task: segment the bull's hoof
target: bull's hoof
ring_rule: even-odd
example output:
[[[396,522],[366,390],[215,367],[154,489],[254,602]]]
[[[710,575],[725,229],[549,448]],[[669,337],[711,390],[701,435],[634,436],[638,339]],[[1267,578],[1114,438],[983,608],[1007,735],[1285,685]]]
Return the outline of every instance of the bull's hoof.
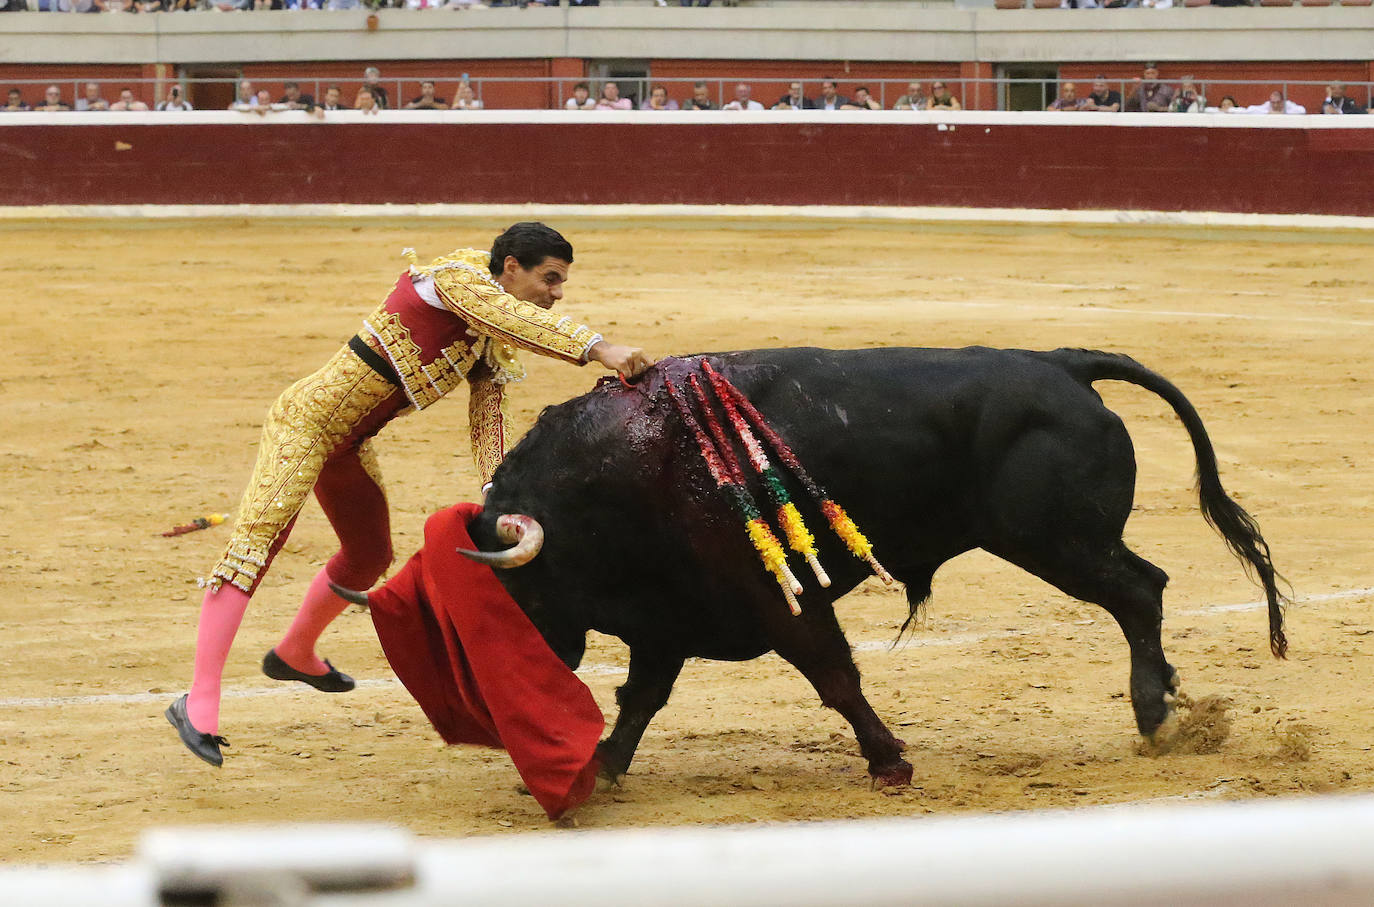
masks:
[[[902,787],[910,785],[913,775],[913,765],[899,758],[893,765],[880,769],[870,767],[870,771],[872,788],[876,790],[889,787]]]
[[[611,775],[604,769],[596,775],[594,790],[595,793],[604,793],[613,789],[617,789],[621,787],[621,779],[624,775]]]

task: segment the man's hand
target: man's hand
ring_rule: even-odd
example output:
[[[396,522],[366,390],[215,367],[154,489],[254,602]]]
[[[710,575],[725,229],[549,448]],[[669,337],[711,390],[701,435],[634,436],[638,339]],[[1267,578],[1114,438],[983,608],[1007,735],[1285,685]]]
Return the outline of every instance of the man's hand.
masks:
[[[656,360],[645,354],[642,349],[609,343],[603,340],[593,345],[588,352],[588,361],[596,361],[617,372],[624,378],[634,378],[656,363]]]

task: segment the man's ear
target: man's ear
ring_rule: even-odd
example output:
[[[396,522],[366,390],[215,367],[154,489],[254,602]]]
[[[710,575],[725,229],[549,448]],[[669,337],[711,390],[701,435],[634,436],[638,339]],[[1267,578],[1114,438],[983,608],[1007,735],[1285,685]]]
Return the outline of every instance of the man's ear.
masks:
[[[502,264],[502,270],[497,277],[512,275],[521,267],[520,263],[516,257],[512,255],[507,255]]]

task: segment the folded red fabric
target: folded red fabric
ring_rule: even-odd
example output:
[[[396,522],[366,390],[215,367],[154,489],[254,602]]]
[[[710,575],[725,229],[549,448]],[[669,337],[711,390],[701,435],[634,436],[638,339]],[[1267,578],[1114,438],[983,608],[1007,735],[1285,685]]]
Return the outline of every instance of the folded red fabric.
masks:
[[[552,819],[586,799],[594,789],[598,767],[594,752],[604,727],[604,718],[589,690],[555,654],[489,568],[456,554],[456,548],[475,548],[466,527],[481,511],[479,504],[461,503],[432,515],[426,522],[424,546],[384,585],[370,594],[372,620],[391,666],[445,742],[505,748],[536,801]]]

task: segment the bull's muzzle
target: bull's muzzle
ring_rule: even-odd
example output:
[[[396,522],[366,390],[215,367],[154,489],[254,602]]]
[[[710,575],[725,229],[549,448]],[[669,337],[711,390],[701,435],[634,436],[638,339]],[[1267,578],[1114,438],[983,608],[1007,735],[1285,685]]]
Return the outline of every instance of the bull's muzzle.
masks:
[[[528,515],[518,514],[504,514],[497,519],[496,530],[498,537],[504,541],[515,545],[503,551],[493,552],[475,551],[460,548],[456,550],[465,557],[492,567],[507,569],[521,566],[528,563],[540,552],[544,539],[544,531],[538,521]]]

